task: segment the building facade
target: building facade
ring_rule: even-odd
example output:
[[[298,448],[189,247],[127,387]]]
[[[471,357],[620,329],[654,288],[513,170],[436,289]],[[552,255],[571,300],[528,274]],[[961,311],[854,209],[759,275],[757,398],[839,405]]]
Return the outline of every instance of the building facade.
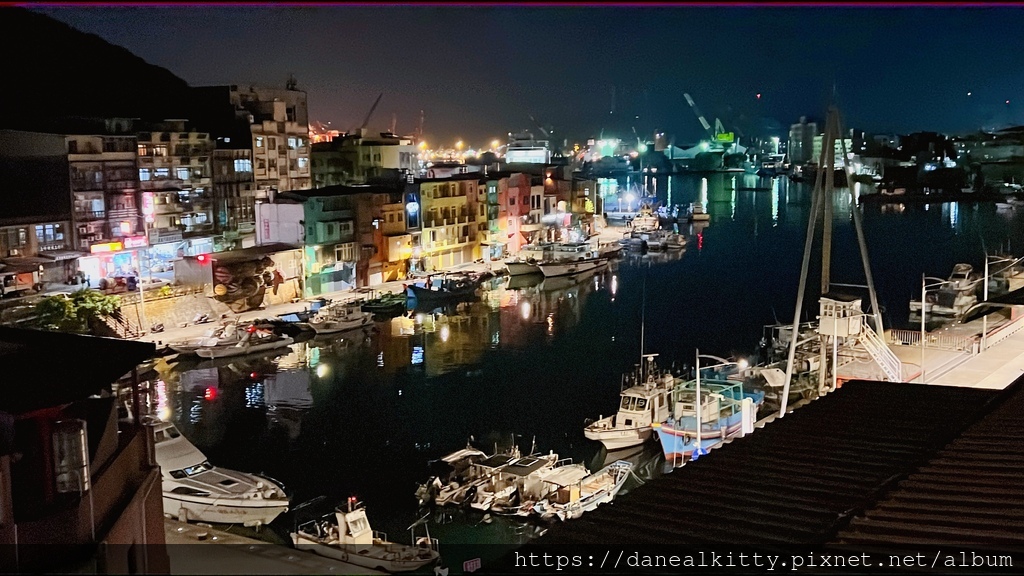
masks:
[[[212,163],[214,144],[210,134],[187,127],[185,120],[172,120],[151,125],[149,131],[138,132],[138,168],[143,208],[147,222],[149,241],[153,252],[167,259],[182,255],[212,252],[215,229],[213,212]]]
[[[420,257],[422,270],[433,271],[476,260],[481,257],[478,236],[478,192],[480,185],[478,175],[461,175],[444,179],[423,179],[419,181],[420,207],[422,214],[422,230],[420,238]]]
[[[817,122],[809,122],[806,117],[801,117],[799,122],[791,125],[789,133],[789,141],[788,152],[791,164],[802,164],[816,160],[813,155],[814,136],[819,134]]]
[[[311,157],[313,165],[313,183],[316,188],[334,185],[358,184],[367,183],[371,178],[383,176],[387,171],[398,171],[418,173],[419,168],[418,151],[412,138],[402,137],[389,133],[381,133],[377,136],[368,136],[365,129],[359,129],[355,134],[346,135],[313,145]]]

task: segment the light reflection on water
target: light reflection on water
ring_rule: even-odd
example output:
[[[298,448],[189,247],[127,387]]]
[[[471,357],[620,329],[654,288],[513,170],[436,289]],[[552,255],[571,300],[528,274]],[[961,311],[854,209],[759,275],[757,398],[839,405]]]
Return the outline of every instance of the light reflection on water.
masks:
[[[757,184],[766,190],[727,190],[732,178],[715,175],[671,181],[673,199],[682,204],[702,199],[713,219],[707,224],[677,226],[690,239],[685,251],[673,254],[629,254],[606,271],[574,281],[514,278],[499,280],[477,302],[375,322],[373,329],[295,343],[286,353],[215,361],[171,358],[156,365],[165,385],[157,387],[159,408],[218,465],[272,475],[293,491],[295,504],[323,494],[332,505],[356,493],[367,504],[374,527],[396,537],[417,517],[413,495],[416,482],[426,480],[426,462],[464,446],[469,437],[484,450],[515,435],[525,450],[536,439],[537,447],[599,467],[608,455],[582,435],[584,420],[615,411],[621,375],[639,360],[640,309],[646,305],[645,349],[658,353],[662,366],[686,362],[695,347],[714,355],[751,354],[761,336],[761,326],[791,316],[809,204],[808,190],[781,180]],[[945,277],[956,262],[982,263],[981,243],[1024,247],[1022,214],[998,215],[991,205],[943,205],[940,211],[910,204],[893,210],[870,205],[864,208],[865,231],[886,323],[908,324],[907,303],[919,285],[921,273]],[[440,519],[431,532],[443,542],[518,542],[534,529],[500,519],[482,525],[480,517],[457,512]],[[833,272],[836,282],[862,282],[848,190],[839,190],[834,200],[835,230]],[[660,451],[653,445],[633,455],[644,478],[661,473]],[[648,295],[643,305],[645,275]],[[290,517],[279,522],[288,529]]]

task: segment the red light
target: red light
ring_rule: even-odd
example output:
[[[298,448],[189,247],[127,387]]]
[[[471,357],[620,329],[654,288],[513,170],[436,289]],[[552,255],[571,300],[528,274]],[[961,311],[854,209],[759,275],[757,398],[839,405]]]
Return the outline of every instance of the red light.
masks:
[[[206,254],[201,254],[196,257],[197,261],[201,264],[205,264],[209,262],[209,256]]]
[[[697,234],[698,244],[698,249],[702,249],[703,243],[703,235],[701,234]]]
[[[250,374],[250,378],[253,380],[257,380],[259,379],[259,375],[257,372],[253,372]]]
[[[217,393],[217,388],[207,387],[204,393],[204,399],[208,401],[212,401],[216,399]]]
[[[255,325],[254,324],[249,326],[248,325],[247,332],[250,333],[254,333],[257,329]]]

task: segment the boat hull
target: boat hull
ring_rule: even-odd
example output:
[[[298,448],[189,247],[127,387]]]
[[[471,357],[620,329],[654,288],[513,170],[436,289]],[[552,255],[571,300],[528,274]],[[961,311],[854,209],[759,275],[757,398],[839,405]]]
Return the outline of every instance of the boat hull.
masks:
[[[693,451],[697,448],[697,444],[694,430],[686,429],[677,429],[663,424],[658,429],[658,437],[666,460],[671,462],[686,461],[692,458]],[[701,449],[705,451],[716,447],[726,439],[730,438],[740,433],[742,429],[742,413],[738,413],[731,416],[723,423],[711,430],[703,430],[700,445]],[[723,426],[725,431],[723,436],[722,430]]]
[[[439,556],[437,552],[426,548],[414,549],[408,546],[389,544],[389,548],[394,547],[409,550],[409,557],[399,553],[396,557],[386,557],[389,551],[380,546],[350,545],[334,545],[324,544],[306,537],[302,534],[291,533],[291,539],[296,549],[307,551],[321,556],[367,568],[384,570],[388,572],[404,572],[416,570],[437,560]],[[380,556],[372,554],[375,550]]]
[[[509,275],[514,276],[540,273],[540,269],[536,264],[532,264],[528,262],[505,262]]]
[[[213,348],[202,348],[197,350],[196,354],[201,357],[210,359],[219,358],[240,356],[287,347],[295,341],[288,336],[273,342],[242,346],[233,346]]]
[[[185,520],[229,524],[241,524],[249,526],[266,525],[289,509],[288,501],[227,498],[223,497],[211,498],[192,497],[164,492],[162,500],[165,515],[180,518],[184,509]]]
[[[585,437],[589,439],[601,442],[609,451],[622,449],[642,444],[651,439],[654,430],[649,426],[644,427],[618,428],[607,428],[601,429],[594,427],[589,427],[585,429]]]
[[[312,329],[319,334],[337,333],[369,326],[372,322],[371,316],[364,316],[360,318],[346,321],[335,321],[329,320],[318,322],[310,322],[309,324]]]
[[[599,269],[607,266],[608,261],[605,257],[599,259],[578,261],[566,263],[554,263],[544,264],[540,266],[541,271],[546,278],[551,277],[581,274],[587,272]]]

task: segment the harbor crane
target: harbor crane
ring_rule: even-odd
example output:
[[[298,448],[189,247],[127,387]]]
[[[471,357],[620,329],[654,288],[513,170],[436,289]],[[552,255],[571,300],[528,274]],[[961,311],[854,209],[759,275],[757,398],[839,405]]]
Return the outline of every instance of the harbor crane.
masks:
[[[359,129],[361,131],[366,129],[372,115],[376,109],[379,104],[380,100],[382,99],[383,93],[380,93],[374,102],[366,116],[362,124]]]
[[[687,93],[684,93],[684,97],[691,108],[694,112],[712,142],[716,142],[718,134],[726,133],[724,127],[718,118],[715,119],[715,130],[712,131],[711,126],[695,103],[691,96]]]

